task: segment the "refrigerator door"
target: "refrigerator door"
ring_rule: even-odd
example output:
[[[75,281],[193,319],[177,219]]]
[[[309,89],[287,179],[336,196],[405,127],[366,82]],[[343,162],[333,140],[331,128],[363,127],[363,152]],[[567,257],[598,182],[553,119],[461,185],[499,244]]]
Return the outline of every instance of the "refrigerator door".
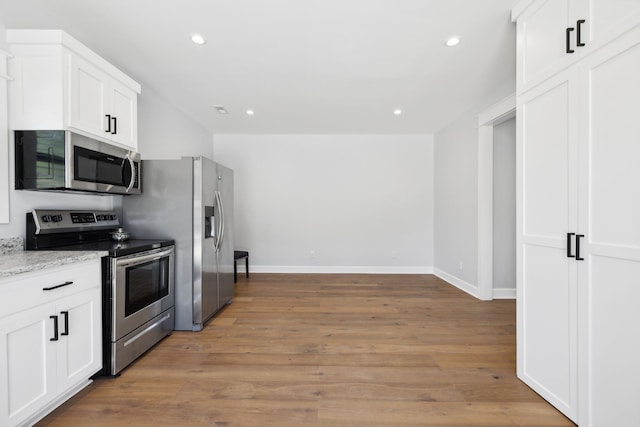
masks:
[[[142,169],[144,186],[142,194],[123,197],[122,202],[124,228],[131,231],[136,238],[149,239],[172,239],[176,241],[175,254],[175,330],[192,330],[193,320],[193,260],[194,256],[193,233],[193,174],[194,160],[190,157],[185,157],[180,160],[144,160]]]
[[[233,174],[232,170],[217,163],[217,183],[219,198],[223,220],[221,238],[217,255],[218,267],[218,281],[220,302],[220,306],[230,303],[233,297],[234,291],[234,278],[233,273],[234,269],[233,254],[234,249],[233,226],[234,205],[233,188],[234,190]]]
[[[216,204],[217,181],[216,166],[214,162],[204,157],[196,157],[194,161],[194,174],[193,179],[194,185],[193,216],[193,277],[193,331],[201,330],[204,324],[218,309],[220,304],[217,281],[217,264],[216,247],[218,243],[218,223],[221,219],[221,213]]]

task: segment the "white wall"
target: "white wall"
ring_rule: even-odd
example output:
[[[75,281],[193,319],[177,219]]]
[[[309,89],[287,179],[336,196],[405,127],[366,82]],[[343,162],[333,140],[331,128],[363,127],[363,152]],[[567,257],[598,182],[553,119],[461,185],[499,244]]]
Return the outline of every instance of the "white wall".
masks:
[[[515,79],[506,83],[483,104],[472,108],[448,126],[434,135],[435,166],[434,185],[434,270],[435,274],[452,284],[474,295],[478,296],[478,132],[478,114],[492,104],[514,92],[515,83]]]
[[[235,247],[249,251],[253,271],[310,272],[429,273],[433,263],[433,136],[426,135],[214,135],[215,160],[235,170]]]
[[[8,165],[9,161],[8,150],[8,133],[7,88],[8,81],[0,77],[0,224],[6,224],[9,220],[9,178]],[[6,30],[0,22],[0,48],[4,51],[8,51],[5,42],[5,38]],[[4,55],[0,54],[0,73],[7,76],[7,63],[8,59]]]
[[[493,193],[493,289],[515,289],[516,285],[516,174],[515,164],[516,130],[515,117],[504,122],[494,126]]]
[[[201,155],[213,159],[213,141],[212,133],[188,117],[181,111],[176,109],[159,96],[155,90],[141,82],[142,92],[138,100],[138,126],[139,144],[138,149],[141,154],[142,159],[178,159],[184,156],[197,156]]]
[[[434,264],[437,274],[446,280],[464,288],[467,285],[475,287],[477,282],[477,167],[478,145],[477,112],[467,114],[439,133],[435,135],[435,194],[435,250]]]

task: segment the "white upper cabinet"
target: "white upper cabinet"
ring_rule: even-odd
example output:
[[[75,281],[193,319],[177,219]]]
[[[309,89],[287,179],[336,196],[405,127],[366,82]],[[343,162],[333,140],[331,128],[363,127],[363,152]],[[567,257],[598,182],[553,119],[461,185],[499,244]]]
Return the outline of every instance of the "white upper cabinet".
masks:
[[[517,22],[518,49],[517,58],[517,90],[520,94],[574,63],[583,57],[636,26],[640,24],[640,0],[523,0],[513,10],[512,16]]]
[[[89,62],[76,55],[70,55],[69,60],[70,85],[69,120],[69,127],[91,133],[93,135],[101,135],[113,142],[116,142],[128,147],[137,148],[137,93],[117,80],[111,79],[109,75]]]
[[[16,80],[9,85],[10,128],[35,130],[66,129],[137,151],[137,98],[141,86],[76,40],[60,30],[7,30],[7,39],[14,57],[9,64],[11,73]]]
[[[571,0],[543,0],[529,6],[517,20],[517,89],[519,93],[548,77],[570,64],[575,58],[575,54],[567,54],[566,37],[566,29],[570,27],[570,21],[575,13],[571,9]]]
[[[584,16],[587,21],[585,36],[585,43],[589,45],[589,49],[599,47],[616,38],[634,27],[639,25],[640,21],[640,0],[580,0],[581,9],[578,13]]]

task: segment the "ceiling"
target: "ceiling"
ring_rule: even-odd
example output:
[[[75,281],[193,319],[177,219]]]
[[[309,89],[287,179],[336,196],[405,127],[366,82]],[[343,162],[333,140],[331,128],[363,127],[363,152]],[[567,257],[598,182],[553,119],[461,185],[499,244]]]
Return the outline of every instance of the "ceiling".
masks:
[[[0,22],[8,28],[63,29],[142,84],[142,91],[149,88],[215,133],[270,134],[411,134],[434,133],[468,110],[501,91],[507,94],[515,89],[515,28],[510,19],[510,10],[517,0],[85,0],[0,0]],[[208,40],[203,46],[195,45],[190,38],[193,33],[200,33]],[[445,40],[453,35],[460,36],[461,42],[457,47],[445,47]],[[223,105],[229,114],[220,115],[213,105]],[[402,109],[402,115],[393,114],[396,109]],[[248,108],[256,113],[246,115]]]

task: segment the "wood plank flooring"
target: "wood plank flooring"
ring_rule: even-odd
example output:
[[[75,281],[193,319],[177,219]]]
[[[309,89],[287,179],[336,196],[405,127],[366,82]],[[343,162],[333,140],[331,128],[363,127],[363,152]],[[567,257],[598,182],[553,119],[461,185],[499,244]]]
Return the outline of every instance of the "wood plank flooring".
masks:
[[[252,274],[249,280],[239,276],[234,302],[208,323],[202,333],[175,332],[125,370],[119,378],[98,378],[93,384],[40,422],[37,426],[258,426],[262,427],[315,426],[364,426],[368,427],[419,426],[569,426],[575,425],[515,377],[515,301],[480,302],[432,275],[340,275]]]

